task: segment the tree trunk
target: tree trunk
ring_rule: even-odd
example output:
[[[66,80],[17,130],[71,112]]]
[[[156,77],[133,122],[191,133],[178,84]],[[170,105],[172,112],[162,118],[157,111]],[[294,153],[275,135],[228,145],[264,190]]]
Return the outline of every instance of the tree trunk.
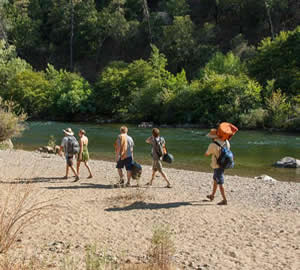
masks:
[[[143,3],[143,7],[144,15],[146,19],[148,24],[148,28],[150,41],[152,44],[152,34],[150,22],[150,18],[149,9],[148,7],[147,0],[144,0]]]
[[[70,70],[73,71],[73,45],[74,29],[74,9],[73,0],[70,0],[71,8],[71,20],[70,24],[71,28],[70,39]]]
[[[215,3],[215,17],[214,15],[215,19],[215,21],[216,27],[218,25],[219,21],[219,9],[218,4],[219,6],[219,1],[216,0]]]
[[[271,9],[270,5],[268,5],[267,1],[265,1],[265,5],[267,13],[269,25],[271,36],[272,40],[274,40],[274,36],[275,38],[274,33],[273,25],[270,9]]]

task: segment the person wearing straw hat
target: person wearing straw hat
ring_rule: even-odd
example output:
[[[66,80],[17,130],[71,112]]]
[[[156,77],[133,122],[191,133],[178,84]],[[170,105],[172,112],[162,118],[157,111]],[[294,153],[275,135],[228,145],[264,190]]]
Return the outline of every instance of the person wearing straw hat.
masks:
[[[205,156],[210,156],[211,154],[211,166],[214,171],[213,174],[213,189],[211,194],[206,197],[211,201],[213,201],[218,185],[223,199],[222,201],[217,204],[219,205],[227,205],[227,199],[225,193],[224,186],[224,169],[219,166],[217,162],[218,158],[220,155],[221,147],[216,144],[215,142],[216,142],[220,145],[226,147],[230,150],[230,144],[228,140],[223,141],[218,137],[216,129],[211,129],[207,136],[213,140],[213,142],[209,144],[208,148],[205,154]]]
[[[79,177],[73,165],[73,153],[68,149],[70,139],[71,140],[75,140],[77,141],[71,128],[66,128],[68,129],[63,130],[64,134],[64,138],[62,140],[59,152],[59,155],[62,156],[62,151],[64,151],[66,162],[66,173],[63,179],[68,179],[69,169],[70,167],[75,176],[75,180],[73,181],[78,181],[79,179]]]

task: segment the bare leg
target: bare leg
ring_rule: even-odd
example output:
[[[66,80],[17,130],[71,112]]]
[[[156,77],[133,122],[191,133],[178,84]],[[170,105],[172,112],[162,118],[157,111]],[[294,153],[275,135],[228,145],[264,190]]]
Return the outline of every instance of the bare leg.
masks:
[[[219,187],[220,191],[224,201],[227,201],[224,188],[222,184],[220,184]]]
[[[93,177],[91,171],[90,167],[87,161],[84,162],[84,163],[89,172],[89,174],[88,178],[92,178]]]
[[[75,169],[73,165],[71,166],[70,167],[73,172],[76,178],[77,176],[78,178],[78,174],[77,174]]]
[[[131,171],[127,171],[127,184],[130,185],[131,175],[132,177],[132,172]]]
[[[118,172],[120,179],[123,179],[123,173],[122,169],[118,169]]]
[[[77,161],[77,174],[79,177],[79,170],[81,161]]]
[[[66,173],[64,178],[68,178],[69,168],[68,164],[66,164]]]
[[[157,171],[156,170],[152,170],[152,175],[151,179],[149,183],[149,185],[152,185],[154,179]]]
[[[160,171],[160,172],[164,179],[167,183],[167,187],[170,187],[171,185],[167,176],[163,171]]]
[[[212,201],[214,200],[214,198],[217,188],[217,183],[215,179],[213,182],[213,189],[211,195],[207,195],[207,198],[211,199],[209,200]]]
[[[214,179],[213,186],[213,190],[211,195],[214,197],[217,189],[217,183]]]

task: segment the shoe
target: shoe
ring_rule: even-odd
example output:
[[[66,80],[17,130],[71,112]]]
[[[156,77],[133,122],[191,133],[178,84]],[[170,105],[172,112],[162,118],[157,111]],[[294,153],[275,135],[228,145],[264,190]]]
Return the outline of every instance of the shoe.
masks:
[[[74,181],[72,182],[76,182],[79,181],[80,177],[79,179],[79,176],[76,176]]]
[[[215,200],[214,199],[214,196],[212,195],[207,195],[206,197],[211,201]]]
[[[93,178],[93,177],[94,176],[90,175],[86,178],[90,179]]]
[[[152,184],[153,183],[149,182],[144,185],[146,186],[152,186]]]
[[[166,187],[165,185],[165,188],[172,188],[172,187],[169,183]]]
[[[217,205],[227,205],[227,201],[225,200],[220,201],[222,202],[217,203]]]
[[[62,177],[62,179],[69,179],[67,178],[69,177],[66,176]]]
[[[128,187],[132,186],[131,185],[131,183],[127,182],[125,186]]]

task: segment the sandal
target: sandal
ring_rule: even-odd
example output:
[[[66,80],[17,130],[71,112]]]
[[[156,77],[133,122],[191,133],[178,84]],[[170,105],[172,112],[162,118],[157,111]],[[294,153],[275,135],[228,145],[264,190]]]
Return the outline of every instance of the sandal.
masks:
[[[227,205],[227,200],[222,200],[221,202],[217,203],[217,205]]]
[[[76,182],[79,181],[80,178],[77,176],[76,176],[74,181],[72,182]]]
[[[215,200],[214,199],[214,196],[212,195],[207,195],[206,197],[211,201]]]

